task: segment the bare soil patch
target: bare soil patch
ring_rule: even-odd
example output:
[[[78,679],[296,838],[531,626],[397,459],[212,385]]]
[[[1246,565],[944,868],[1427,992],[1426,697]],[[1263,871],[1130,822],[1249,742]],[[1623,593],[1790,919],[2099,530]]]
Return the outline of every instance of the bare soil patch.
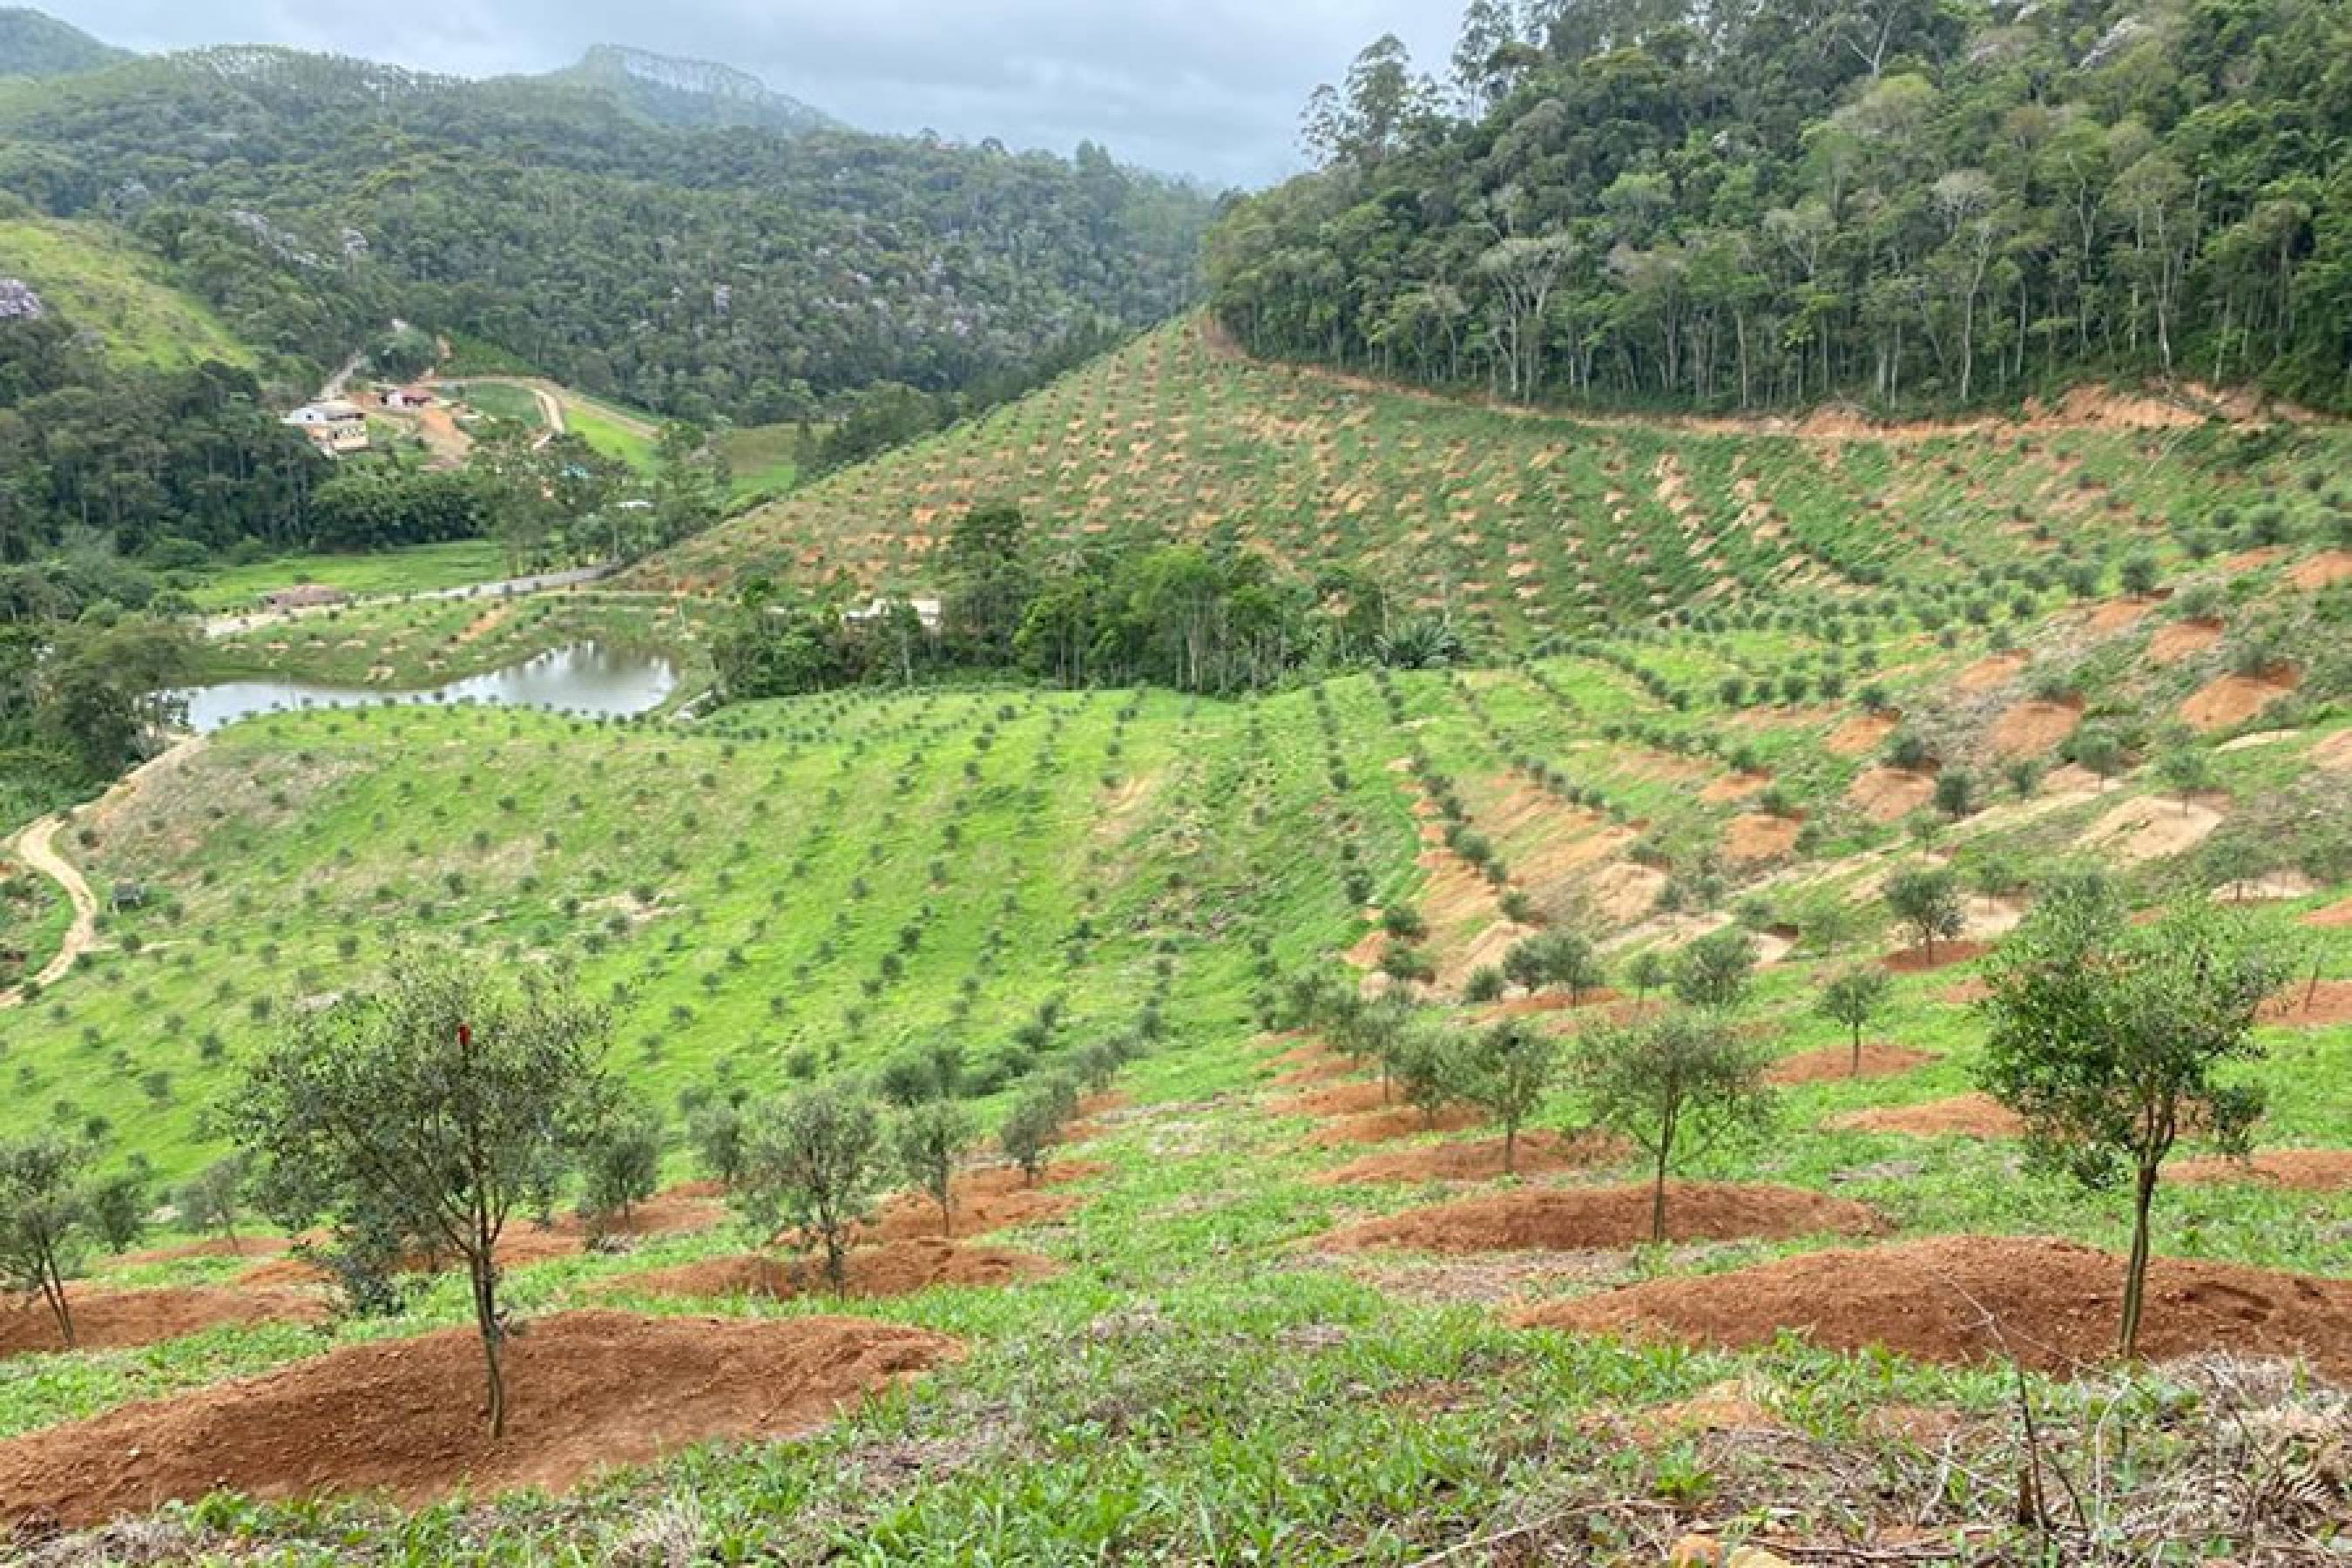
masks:
[[[1700,800],[1706,804],[1726,804],[1741,800],[1760,792],[1771,784],[1771,775],[1764,773],[1738,773],[1718,778],[1700,792]]]
[[[1533,1250],[1583,1250],[1634,1247],[1650,1240],[1653,1190],[1646,1184],[1579,1188],[1534,1187],[1459,1200],[1341,1227],[1322,1237],[1318,1249],[1336,1252],[1388,1249],[1453,1253]],[[1675,1182],[1667,1186],[1667,1238],[1678,1242],[1794,1237],[1824,1233],[1864,1235],[1876,1233],[1881,1224],[1875,1213],[1860,1203],[1780,1185]]]
[[[2302,917],[2301,924],[2320,929],[2336,929],[2352,925],[2352,896],[2332,905],[2307,913]]]
[[[2224,635],[2224,628],[2219,622],[2198,619],[2175,622],[2159,628],[2151,637],[2147,653],[2147,661],[2159,666],[2168,666],[2180,662],[2218,644]]]
[[[2111,1357],[2125,1275],[2122,1258],[2057,1239],[1949,1237],[1864,1249],[1840,1249],[1792,1258],[1702,1279],[1662,1279],[1526,1310],[1513,1320],[1522,1326],[1661,1337],[1733,1347],[1758,1346],[1790,1330],[1835,1351],[1879,1346],[1927,1361],[1958,1363],[2007,1354],[2045,1373],[2064,1374]],[[2152,1266],[2140,1349],[2152,1361],[2211,1352],[2305,1357],[2332,1377],[2352,1376],[2352,1283],[2218,1263],[2159,1258]],[[2005,1346],[1984,1327],[1986,1312],[1997,1320]]]
[[[1306,1146],[1318,1149],[1330,1149],[1395,1142],[1425,1134],[1463,1131],[1481,1125],[1487,1120],[1482,1111],[1465,1106],[1448,1106],[1433,1120],[1412,1106],[1401,1104],[1387,1110],[1343,1117],[1327,1123],[1306,1138]]]
[[[267,1235],[237,1237],[234,1241],[222,1237],[197,1239],[125,1252],[109,1260],[109,1268],[119,1268],[143,1267],[198,1258],[267,1258],[283,1252],[292,1244],[289,1237]]]
[[[2000,716],[1988,732],[1987,741],[1993,752],[2004,759],[2040,757],[2055,751],[2079,727],[2084,710],[2079,701],[2049,701],[2032,700],[2015,704]]]
[[[1849,1113],[1836,1119],[1832,1125],[1845,1130],[1925,1137],[1962,1136],[1980,1138],[2011,1138],[2021,1135],[2023,1126],[2016,1115],[1984,1093],[1972,1092],[1957,1097],[1903,1107],[1874,1108]]]
[[[1362,1070],[1360,1065],[1344,1058],[1329,1057],[1314,1063],[1294,1068],[1275,1077],[1271,1081],[1277,1088],[1307,1088],[1328,1083],[1334,1079],[1350,1077]]]
[[[1825,748],[1833,754],[1843,757],[1860,756],[1875,750],[1900,726],[1900,712],[1889,710],[1882,713],[1860,713],[1847,720],[1828,736],[1824,742]]]
[[[2335,549],[2313,557],[2300,563],[2288,574],[2289,581],[2300,591],[2315,592],[2352,578],[2352,551]]]
[[[1898,973],[1931,973],[1976,960],[1990,951],[1991,944],[1986,941],[1959,940],[1939,942],[1933,948],[1932,958],[1927,947],[1915,945],[1885,955],[1880,961],[1884,968]]]
[[[1033,1186],[1016,1166],[993,1167],[960,1173],[953,1184],[953,1235],[960,1237],[1060,1219],[1079,1206],[1081,1200],[1073,1195],[1046,1190],[1093,1177],[1108,1168],[1096,1162],[1065,1161],[1045,1167]],[[887,1200],[874,1220],[860,1227],[861,1239],[887,1242],[939,1237],[943,1230],[939,1205],[924,1194],[901,1193]]]
[[[1328,1117],[1355,1115],[1384,1109],[1396,1103],[1393,1091],[1376,1081],[1366,1080],[1333,1085],[1276,1100],[1267,1107],[1269,1113],[1281,1116]]]
[[[484,1494],[530,1485],[560,1489],[609,1467],[644,1462],[709,1439],[772,1439],[802,1435],[869,1393],[927,1370],[960,1353],[956,1342],[926,1331],[845,1318],[727,1321],[581,1311],[537,1321],[508,1344],[509,1423],[505,1439],[490,1441],[482,1412],[480,1349],[469,1328],[341,1349],[264,1376],[137,1405],[0,1443],[0,1519],[81,1526],[226,1488],[269,1500],[332,1492],[382,1492],[408,1506],[440,1499],[461,1488]]]
[[[1880,766],[1864,772],[1854,780],[1848,791],[1848,800],[1873,822],[1882,824],[1895,822],[1929,805],[1934,798],[1935,779],[1927,773]]]
[[[69,1284],[66,1298],[75,1330],[75,1350],[128,1349],[158,1343],[226,1325],[272,1322],[317,1322],[326,1316],[327,1303],[316,1294],[297,1290],[263,1290],[207,1287],[93,1291]],[[0,1306],[0,1357],[67,1350],[51,1314],[37,1297],[11,1295]]]
[[[2292,985],[2273,997],[2261,1011],[2260,1021],[2268,1026],[2293,1027],[2323,1027],[2352,1023],[2352,981],[2322,981],[2315,986],[2304,982]]]
[[[2178,710],[2179,718],[2193,728],[2207,732],[2244,723],[2294,689],[2300,679],[2300,673],[2289,668],[2258,676],[2230,674],[2218,678],[2184,700]]]
[[[2334,733],[2313,747],[2308,759],[2315,766],[2326,772],[2352,771],[2352,729],[2346,729]]]
[[[996,1287],[1051,1277],[1059,1268],[1053,1260],[1033,1254],[993,1247],[961,1245],[934,1237],[894,1241],[852,1251],[845,1261],[845,1295],[877,1300],[907,1295],[941,1285]],[[607,1282],[607,1289],[688,1298],[758,1297],[780,1300],[832,1291],[819,1258],[783,1259],[751,1253],[624,1276]]]
[[[1793,852],[1803,826],[1797,817],[1748,813],[1732,819],[1726,833],[1726,856],[1734,862],[1749,864],[1784,858]]]
[[[2140,798],[2121,803],[2085,832],[2079,847],[2109,860],[2127,865],[2179,855],[2196,847],[2220,826],[2223,816],[2215,807],[2195,801],[2183,802]]]
[[[2096,635],[2118,631],[2136,624],[2148,614],[2154,604],[2150,600],[2127,598],[2109,601],[2092,608],[2085,620],[2086,628]]]
[[[1318,1184],[1339,1185],[1488,1181],[1503,1177],[1504,1139],[1496,1137],[1364,1156],[1313,1178]],[[1570,1136],[1543,1130],[1522,1131],[1516,1152],[1516,1172],[1522,1176],[1612,1165],[1628,1157],[1630,1147],[1605,1133],[1584,1132]]]
[[[2352,1151],[2328,1150],[2281,1150],[2258,1152],[2244,1160],[2208,1156],[2183,1162],[2169,1173],[2175,1179],[2193,1183],[2250,1182],[2297,1191],[2333,1192],[2352,1188]]]
[[[2030,656],[2022,652],[2014,651],[1990,655],[1969,666],[1958,676],[1956,683],[1959,689],[1969,691],[1986,690],[2005,684],[2023,672],[2030,662]]]
[[[1850,1045],[1828,1047],[1784,1058],[1773,1065],[1768,1075],[1769,1081],[1781,1086],[1901,1076],[1937,1059],[1931,1054],[1883,1041],[1864,1041],[1857,1071],[1854,1055]]]

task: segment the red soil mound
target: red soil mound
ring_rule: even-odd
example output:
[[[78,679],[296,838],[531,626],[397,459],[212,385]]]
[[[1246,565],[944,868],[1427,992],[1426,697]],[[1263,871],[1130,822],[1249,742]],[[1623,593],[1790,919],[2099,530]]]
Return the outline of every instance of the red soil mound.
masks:
[[[2220,623],[2207,620],[2186,620],[2170,624],[2161,628],[2151,637],[2147,655],[2148,661],[2158,666],[2167,666],[2179,662],[2217,644],[2222,637],[2224,629]]]
[[[644,1238],[712,1228],[727,1218],[724,1205],[673,1188],[634,1206],[625,1219],[616,1218],[601,1233],[609,1238]],[[496,1251],[499,1268],[511,1269],[583,1253],[592,1238],[588,1226],[576,1215],[565,1215],[545,1227],[528,1221],[511,1221]],[[331,1278],[327,1271],[301,1258],[280,1258],[242,1271],[234,1281],[240,1286],[268,1288],[323,1283]],[[406,1260],[412,1272],[435,1272],[457,1266],[455,1256],[436,1259],[419,1257]]]
[[[2321,981],[2315,986],[2302,983],[2285,989],[2266,1003],[2260,1016],[2261,1022],[2273,1026],[2303,1027],[2332,1026],[2352,1022],[2352,981]]]
[[[1329,1185],[1488,1181],[1503,1176],[1504,1141],[1498,1137],[1364,1156],[1313,1178],[1318,1184]],[[1516,1152],[1516,1173],[1525,1175],[1613,1164],[1629,1156],[1629,1146],[1605,1134],[1588,1132],[1570,1137],[1545,1130],[1521,1131]]]
[[[1052,1260],[1031,1254],[994,1247],[964,1246],[930,1237],[855,1249],[846,1259],[845,1295],[874,1299],[909,1295],[938,1285],[999,1286],[1049,1277],[1059,1270]],[[806,1258],[784,1261],[755,1254],[701,1261],[664,1269],[623,1276],[607,1282],[607,1290],[662,1296],[716,1298],[755,1296],[782,1300],[832,1290],[819,1258]]]
[[[1858,1071],[1851,1046],[1843,1044],[1797,1054],[1777,1061],[1768,1074],[1769,1080],[1780,1086],[1899,1076],[1937,1059],[1931,1054],[1879,1041],[1865,1041],[1861,1053]]]
[[[1854,780],[1848,792],[1848,800],[1869,819],[1879,824],[1892,823],[1927,806],[1934,799],[1935,781],[1929,774],[1881,766],[1866,771]]]
[[[1954,1098],[1909,1106],[1860,1110],[1836,1119],[1832,1125],[1844,1130],[1923,1136],[1967,1136],[1983,1138],[2019,1137],[2023,1128],[2016,1115],[1985,1094],[1970,1093]]]
[[[1771,775],[1764,773],[1739,773],[1726,775],[1712,782],[1700,792],[1699,798],[1704,804],[1727,804],[1741,800],[1768,787],[1771,782]]]
[[[1276,1100],[1266,1108],[1273,1115],[1318,1117],[1355,1115],[1378,1110],[1395,1104],[1393,1091],[1375,1080],[1334,1085]]]
[[[1849,719],[1828,736],[1823,745],[1833,754],[1848,758],[1863,755],[1877,748],[1900,725],[1901,714],[1891,710],[1876,714],[1862,713]]]
[[[0,1520],[84,1525],[226,1488],[262,1498],[378,1490],[413,1506],[465,1488],[482,1494],[528,1485],[562,1489],[609,1466],[646,1462],[698,1440],[782,1437],[806,1432],[867,1392],[929,1369],[959,1352],[955,1342],[925,1331],[841,1318],[743,1321],[648,1318],[586,1310],[533,1321],[507,1345],[508,1434],[494,1444],[485,1432],[479,1343],[470,1329],[349,1347],[255,1378],[130,1406],[0,1443]]]
[[[1452,1106],[1442,1110],[1433,1121],[1411,1105],[1399,1105],[1389,1110],[1340,1118],[1314,1131],[1306,1141],[1307,1148],[1328,1149],[1395,1142],[1428,1133],[1462,1131],[1484,1124],[1486,1114],[1470,1107]]]
[[[2301,923],[2314,928],[2331,929],[2352,926],[2352,898],[2347,898],[2331,905],[2302,916]]]
[[[1992,952],[1992,942],[1936,942],[1936,958],[1928,959],[1926,947],[1906,947],[1899,952],[1891,952],[1878,962],[1900,975],[1923,975],[1932,969],[1950,969],[1953,963],[1966,963],[1970,959],[1979,959]]]
[[[2082,706],[2076,702],[2056,702],[2035,700],[2016,703],[1999,717],[1987,734],[1987,742],[1997,755],[2005,759],[2040,757],[2053,751],[2075,731],[2082,719]]]
[[[1990,689],[2004,684],[2023,671],[2030,662],[2029,655],[2013,651],[1989,656],[1969,666],[1958,676],[1956,683],[1960,689],[1972,691]]]
[[[2112,1354],[2126,1267],[2118,1257],[2058,1239],[1950,1237],[1873,1248],[1809,1254],[1709,1278],[1662,1279],[1530,1310],[1515,1319],[1519,1324],[1588,1332],[1629,1332],[1736,1347],[1764,1344],[1784,1331],[1800,1331],[1818,1344],[1839,1351],[1881,1346],[1924,1360],[1960,1363],[2004,1353],[1983,1321],[1988,1313],[1999,1321],[2008,1354],[2044,1373],[2063,1373]],[[2155,1361],[2210,1352],[2305,1357],[2334,1377],[2352,1376],[2352,1283],[2214,1263],[2158,1258],[2152,1268],[2139,1350]]]
[[[1327,1235],[1318,1246],[1326,1250],[1406,1249],[1442,1253],[1620,1248],[1642,1245],[1651,1239],[1652,1190],[1646,1184],[1590,1188],[1528,1188],[1455,1201],[1346,1226]],[[1795,1237],[1828,1232],[1867,1236],[1880,1226],[1876,1215],[1862,1204],[1785,1185],[1669,1183],[1666,1215],[1668,1239],[1677,1241]]]
[[[2250,720],[2276,700],[2291,692],[2299,682],[2299,673],[2290,668],[2261,676],[2230,674],[2215,679],[2184,700],[2178,710],[2179,718],[2194,729],[2210,731],[2231,727]]]
[[[92,1291],[68,1285],[67,1298],[78,1350],[121,1349],[157,1343],[225,1325],[275,1321],[310,1322],[324,1319],[327,1303],[312,1294],[296,1291],[260,1291],[209,1287]],[[63,1351],[67,1348],[46,1305],[35,1297],[12,1296],[0,1305],[0,1356]]]
[[[1325,1084],[1336,1079],[1352,1076],[1362,1070],[1359,1064],[1340,1057],[1328,1057],[1315,1062],[1289,1068],[1270,1080],[1277,1088],[1304,1088]]]
[[[1913,946],[1884,956],[1881,961],[1885,968],[1899,973],[1926,973],[1949,967],[1979,958],[1990,950],[1991,943],[1981,941],[1946,941],[1936,943],[1931,959],[1926,947]]]
[[[2138,599],[2119,599],[2107,602],[2092,609],[2085,621],[2088,629],[2095,633],[2104,634],[2117,631],[2134,625],[2146,616],[2153,607],[2152,601]]]
[[[1733,819],[1727,829],[1725,844],[1726,856],[1736,863],[1751,863],[1780,858],[1792,852],[1802,829],[1802,821],[1795,817],[1748,813]]]
[[[2288,573],[2289,579],[2296,588],[2308,592],[2315,592],[2352,577],[2352,551],[2337,549],[2321,553],[2299,564]]]
[[[959,1174],[953,1185],[953,1233],[959,1237],[1059,1219],[1080,1205],[1077,1197],[1045,1190],[1086,1179],[1107,1168],[1097,1163],[1071,1161],[1047,1166],[1033,1186],[1015,1166],[993,1167]],[[887,1199],[872,1223],[861,1227],[862,1239],[894,1241],[940,1237],[943,1227],[939,1205],[926,1194],[903,1193]]]
[[[2193,1183],[2244,1181],[2305,1192],[2331,1192],[2352,1188],[2352,1152],[2335,1150],[2282,1150],[2259,1152],[2245,1160],[2210,1157],[2184,1161],[2170,1173],[2178,1180]]]

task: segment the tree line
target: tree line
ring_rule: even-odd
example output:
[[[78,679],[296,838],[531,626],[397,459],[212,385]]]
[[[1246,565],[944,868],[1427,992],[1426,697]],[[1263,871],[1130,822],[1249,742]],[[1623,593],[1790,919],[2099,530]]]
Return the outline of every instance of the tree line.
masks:
[[[1424,668],[1452,663],[1465,653],[1462,637],[1447,617],[1404,607],[1370,574],[1335,567],[1309,579],[1287,573],[1258,552],[1181,545],[1142,547],[1102,542],[1067,547],[1035,537],[1018,507],[976,506],[958,520],[940,553],[941,599],[929,624],[911,598],[886,597],[861,605],[836,590],[796,595],[767,578],[750,583],[713,648],[721,690],[732,700],[821,691],[866,681],[908,682],[963,669],[1013,673],[1069,687],[1150,684],[1216,696],[1272,688],[1313,671],[1370,666]]]
[[[1304,139],[1317,171],[1237,205],[1210,235],[1207,264],[1217,316],[1250,349],[1512,397],[1745,411],[1852,399],[1888,411],[2016,400],[2089,376],[2122,374],[2248,384],[2330,408],[2352,407],[2352,16],[2322,0],[2219,0],[2126,15],[2080,3],[2010,9],[1973,0],[1773,0],[1733,8],[1633,0],[1472,0],[1444,81],[1419,72],[1396,37],[1381,37],[1307,106]]]

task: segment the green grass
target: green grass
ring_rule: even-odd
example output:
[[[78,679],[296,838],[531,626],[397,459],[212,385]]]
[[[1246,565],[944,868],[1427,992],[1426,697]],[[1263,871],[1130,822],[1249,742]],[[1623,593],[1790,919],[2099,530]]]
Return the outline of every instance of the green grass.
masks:
[[[598,453],[625,463],[642,473],[651,472],[656,464],[656,440],[648,431],[656,423],[651,416],[620,408],[568,389],[562,393],[568,426]]]
[[[520,424],[528,429],[537,430],[544,427],[544,417],[537,396],[527,387],[494,382],[456,383],[462,387],[464,401],[484,414]]]
[[[773,499],[793,489],[799,473],[797,458],[803,443],[803,427],[794,423],[732,428],[717,437],[716,446],[730,466],[732,479],[730,499],[740,500],[750,498]]]
[[[512,574],[500,546],[491,540],[468,540],[365,554],[334,553],[292,555],[190,574],[182,590],[198,609],[218,612],[253,608],[266,593],[300,584],[322,584],[361,597],[431,592],[503,579]]]
[[[164,368],[187,366],[206,360],[250,367],[257,359],[206,305],[176,286],[165,266],[124,236],[98,222],[17,217],[0,221],[0,272],[29,282],[49,307],[100,338],[107,357],[120,363]]]

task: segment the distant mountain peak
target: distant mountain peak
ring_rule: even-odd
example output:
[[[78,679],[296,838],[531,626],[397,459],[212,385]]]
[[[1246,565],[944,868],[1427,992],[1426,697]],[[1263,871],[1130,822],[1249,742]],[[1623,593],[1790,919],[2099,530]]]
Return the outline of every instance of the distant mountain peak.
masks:
[[[131,58],[131,52],[104,43],[76,27],[37,10],[19,7],[0,7],[0,77],[52,78],[95,70]]]
[[[839,122],[816,109],[772,89],[751,73],[714,62],[671,57],[626,46],[605,44],[592,47],[574,66],[551,74],[555,79],[611,93],[634,110],[655,121],[676,126],[748,125],[796,133],[838,126]]]

